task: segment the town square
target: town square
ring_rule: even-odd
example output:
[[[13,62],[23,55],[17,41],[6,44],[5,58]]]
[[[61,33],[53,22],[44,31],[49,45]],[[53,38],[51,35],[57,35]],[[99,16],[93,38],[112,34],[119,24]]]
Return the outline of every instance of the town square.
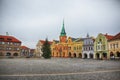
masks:
[[[120,21],[120,0],[0,0],[0,80],[120,80]]]
[[[70,58],[55,58],[47,59],[27,58],[16,58],[12,59],[0,59],[0,80],[119,80],[120,78],[120,60],[96,60],[88,59]]]

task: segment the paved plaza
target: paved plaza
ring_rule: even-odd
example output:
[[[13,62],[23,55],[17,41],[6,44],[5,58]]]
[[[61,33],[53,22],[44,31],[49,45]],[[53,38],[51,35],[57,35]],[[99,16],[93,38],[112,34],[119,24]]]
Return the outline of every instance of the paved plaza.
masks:
[[[30,58],[15,58],[11,59],[0,59],[0,80],[119,80],[120,78],[120,60],[96,60],[88,59],[70,58],[56,58],[48,59]]]

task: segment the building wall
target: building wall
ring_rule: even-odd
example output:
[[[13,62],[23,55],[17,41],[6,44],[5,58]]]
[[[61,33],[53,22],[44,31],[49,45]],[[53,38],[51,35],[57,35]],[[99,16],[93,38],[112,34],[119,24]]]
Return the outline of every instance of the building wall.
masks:
[[[82,49],[82,41],[77,42],[73,42],[71,38],[69,36],[68,40],[65,40],[68,42],[64,42],[60,43],[61,42],[57,43],[53,42],[53,44],[51,46],[52,52],[52,56],[55,57],[81,57]]]
[[[104,35],[100,33],[100,35],[99,33],[96,39],[95,38],[94,47],[94,58],[97,59],[109,59],[110,58],[108,50],[108,44],[107,39]]]
[[[42,44],[39,40],[36,46],[35,55],[37,57],[41,57],[43,53],[41,49],[42,49]]]
[[[94,52],[94,42],[92,38],[84,38],[83,47],[82,58],[93,58]]]
[[[3,56],[20,56],[20,49],[21,43],[13,42],[2,42],[4,41],[0,42],[0,55]]]
[[[117,40],[113,40],[108,42],[109,49],[109,53],[111,57],[114,55],[116,57],[118,57],[118,53],[120,53],[120,40],[118,38]],[[113,55],[111,55],[112,53]]]
[[[21,48],[21,56],[25,56],[23,57],[27,56],[30,56],[30,49],[28,48]]]

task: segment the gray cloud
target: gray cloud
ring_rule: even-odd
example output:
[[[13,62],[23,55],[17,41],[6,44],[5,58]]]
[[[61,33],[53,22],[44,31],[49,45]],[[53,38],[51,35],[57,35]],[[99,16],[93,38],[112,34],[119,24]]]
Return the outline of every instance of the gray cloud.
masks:
[[[65,25],[66,31],[68,36],[77,37],[85,37],[87,33],[90,33],[91,36],[96,36],[99,32],[106,33],[115,34],[119,32],[119,30],[120,22],[119,24],[120,18],[120,1],[118,0],[0,0],[0,34],[5,34],[5,32],[9,32],[9,34],[13,35],[19,38],[19,39],[23,41],[23,44],[29,46],[27,47],[35,48],[35,46],[38,40],[41,39],[45,39],[48,35],[48,38],[51,40],[60,38],[59,37],[60,32],[62,25],[62,21],[64,17],[65,21]]]

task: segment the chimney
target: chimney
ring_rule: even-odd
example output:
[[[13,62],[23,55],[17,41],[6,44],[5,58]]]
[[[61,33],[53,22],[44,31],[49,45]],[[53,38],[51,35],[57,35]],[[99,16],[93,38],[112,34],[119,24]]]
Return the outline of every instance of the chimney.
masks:
[[[10,33],[6,32],[6,35],[9,36],[9,34]]]
[[[108,35],[108,33],[105,34]]]

